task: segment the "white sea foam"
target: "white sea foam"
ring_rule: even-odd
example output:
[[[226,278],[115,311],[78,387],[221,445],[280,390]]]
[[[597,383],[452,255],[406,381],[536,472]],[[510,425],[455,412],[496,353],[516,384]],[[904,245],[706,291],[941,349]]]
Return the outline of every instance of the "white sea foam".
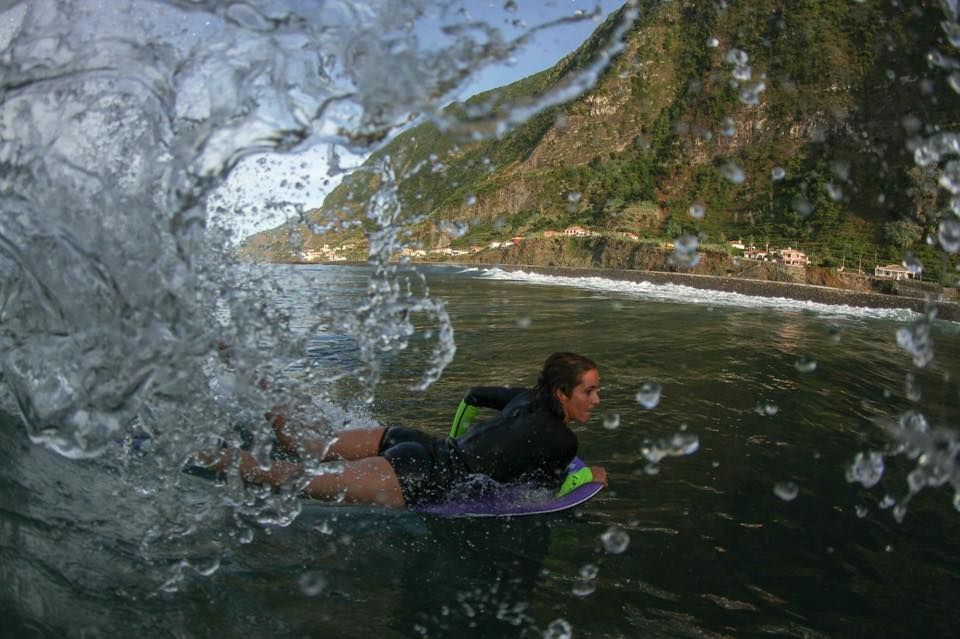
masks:
[[[481,272],[479,277],[547,286],[564,286],[656,301],[747,308],[770,308],[789,311],[806,311],[833,317],[853,317],[909,321],[914,320],[920,315],[907,309],[874,308],[829,304],[778,297],[755,296],[732,292],[704,289],[674,284],[657,284],[646,281],[633,281],[617,280],[600,277],[576,277],[544,274],[524,271],[507,271],[495,267]]]

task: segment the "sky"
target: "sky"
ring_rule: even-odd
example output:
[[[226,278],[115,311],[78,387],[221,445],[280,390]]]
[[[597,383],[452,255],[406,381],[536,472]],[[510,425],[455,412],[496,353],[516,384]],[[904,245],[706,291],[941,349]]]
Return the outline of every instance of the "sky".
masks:
[[[464,100],[475,94],[508,84],[548,68],[582,44],[607,16],[622,5],[625,0],[465,0],[453,3],[461,8],[456,21],[467,22],[476,21],[495,28],[503,41],[509,42],[533,30],[533,35],[509,60],[482,68],[450,96],[451,100]],[[227,225],[238,239],[255,232],[276,226],[298,215],[297,210],[306,211],[320,206],[325,195],[339,184],[344,172],[329,171],[331,147],[321,144],[289,156],[252,156],[242,161],[211,200],[211,204],[226,212]],[[447,47],[451,39],[442,32],[442,20],[428,13],[415,27],[419,46],[424,50]],[[339,166],[345,168],[359,165],[365,157],[351,155],[343,149],[335,149]],[[569,20],[579,12],[588,17],[578,20]],[[309,179],[299,179],[307,173]]]

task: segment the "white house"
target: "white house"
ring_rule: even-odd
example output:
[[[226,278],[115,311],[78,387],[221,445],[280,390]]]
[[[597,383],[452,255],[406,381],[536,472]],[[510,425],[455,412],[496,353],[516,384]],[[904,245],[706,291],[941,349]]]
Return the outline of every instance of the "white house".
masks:
[[[910,271],[901,265],[892,264],[883,267],[879,266],[875,267],[875,277],[899,280],[909,279],[913,279],[917,277],[917,274]]]
[[[576,225],[568,227],[564,230],[564,234],[568,236],[583,237],[587,237],[597,235],[597,233]]]

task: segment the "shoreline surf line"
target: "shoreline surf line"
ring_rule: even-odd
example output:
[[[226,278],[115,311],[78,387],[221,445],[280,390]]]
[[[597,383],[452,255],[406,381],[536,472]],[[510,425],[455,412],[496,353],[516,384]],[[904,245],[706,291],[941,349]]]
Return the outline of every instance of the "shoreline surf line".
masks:
[[[417,266],[447,266],[485,269],[496,268],[506,272],[519,271],[544,275],[571,277],[597,277],[613,280],[657,284],[673,284],[704,290],[720,291],[767,298],[784,298],[805,302],[813,302],[827,305],[861,307],[879,309],[906,309],[922,315],[927,314],[928,304],[936,309],[936,319],[960,323],[960,304],[946,301],[883,294],[816,285],[732,277],[671,272],[600,268],[460,262],[445,261],[441,262],[412,262]],[[368,262],[354,261],[310,263],[325,266],[369,266]]]
[[[704,290],[714,290],[760,297],[779,297],[825,304],[884,309],[907,309],[923,315],[927,312],[928,303],[927,299],[891,295],[807,284],[707,275],[654,271],[569,267],[550,267],[531,265],[510,265],[500,264],[495,267],[506,272],[521,271],[550,275],[573,277],[600,277],[606,279],[657,284],[676,284]],[[929,304],[936,308],[936,318],[960,323],[960,304],[939,300],[930,300]]]

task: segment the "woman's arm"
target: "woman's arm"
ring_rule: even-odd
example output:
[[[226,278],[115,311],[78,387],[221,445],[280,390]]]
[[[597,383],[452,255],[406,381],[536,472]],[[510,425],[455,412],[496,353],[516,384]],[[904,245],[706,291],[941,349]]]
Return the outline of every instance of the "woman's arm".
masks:
[[[463,401],[468,405],[473,406],[501,410],[513,399],[527,390],[521,387],[474,387],[469,389]]]

